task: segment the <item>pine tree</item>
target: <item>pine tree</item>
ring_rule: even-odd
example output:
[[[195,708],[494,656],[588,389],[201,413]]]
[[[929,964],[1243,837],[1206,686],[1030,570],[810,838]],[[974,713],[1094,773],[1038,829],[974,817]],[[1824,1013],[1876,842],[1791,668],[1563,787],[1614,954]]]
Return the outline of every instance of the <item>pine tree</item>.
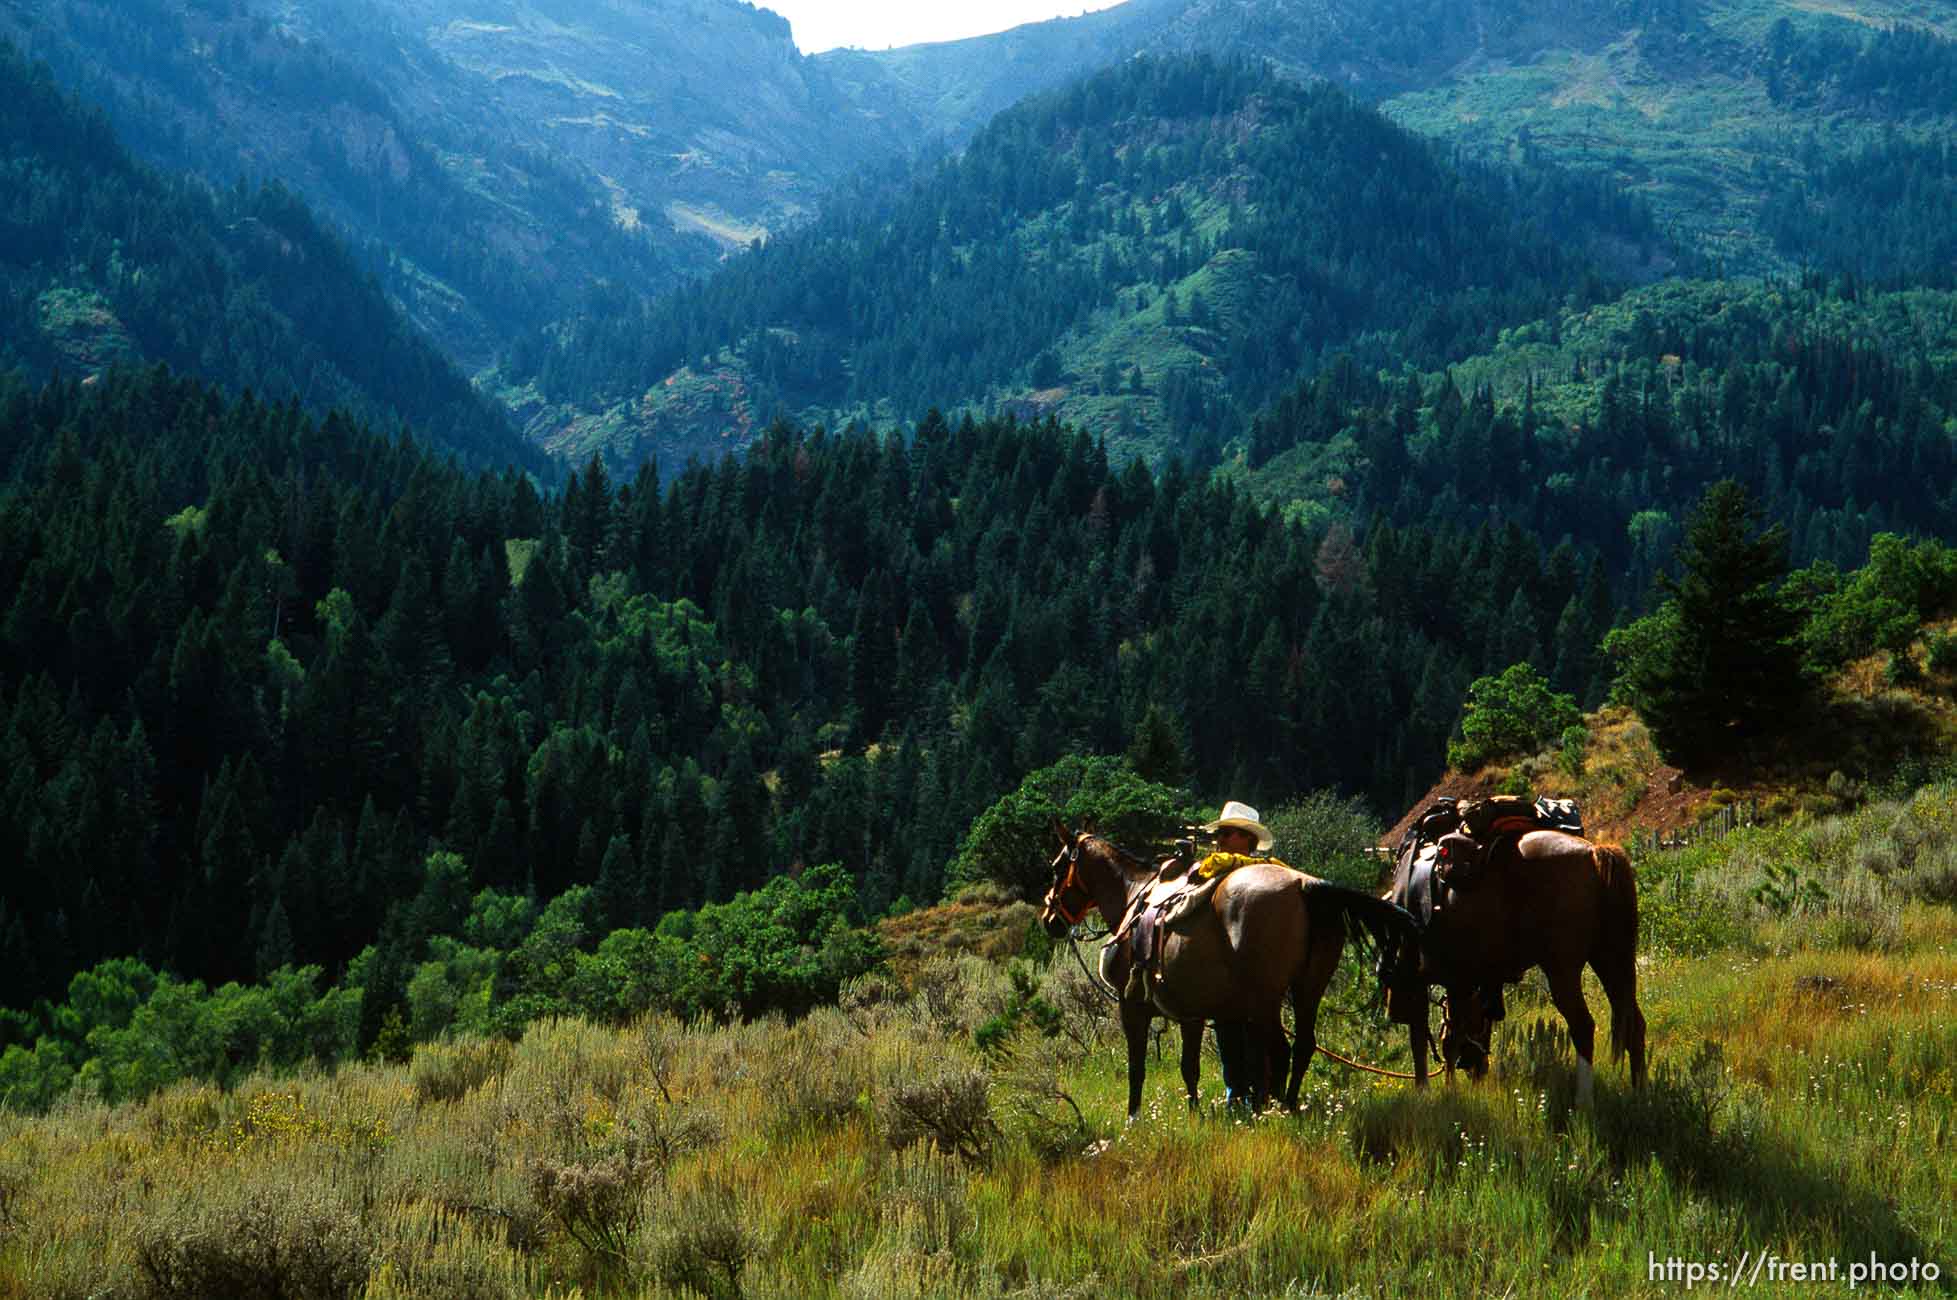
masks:
[[[1129,763],[1146,780],[1170,787],[1180,786],[1185,778],[1187,766],[1184,744],[1174,723],[1158,704],[1151,702],[1136,727],[1126,754]]]
[[[1612,635],[1606,646],[1625,662],[1617,686],[1645,720],[1662,754],[1684,766],[1738,758],[1797,712],[1810,687],[1797,638],[1804,616],[1779,591],[1787,570],[1788,530],[1777,524],[1762,531],[1760,513],[1745,488],[1727,479],[1709,488],[1689,522],[1677,555],[1681,576],[1660,578],[1667,598],[1658,612]]]
[[[275,896],[260,932],[256,958],[256,974],[261,981],[274,970],[295,964],[295,948],[290,923],[281,897]]]

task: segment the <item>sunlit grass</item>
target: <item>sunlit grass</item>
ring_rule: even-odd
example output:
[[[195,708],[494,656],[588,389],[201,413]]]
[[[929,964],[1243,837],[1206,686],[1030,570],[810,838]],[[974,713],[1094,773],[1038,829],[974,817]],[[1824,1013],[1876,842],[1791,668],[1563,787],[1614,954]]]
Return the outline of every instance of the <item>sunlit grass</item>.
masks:
[[[1535,976],[1514,991],[1489,1081],[1412,1089],[1318,1061],[1298,1113],[1242,1122],[1221,1113],[1213,1058],[1196,1113],[1184,1107],[1172,1038],[1152,1060],[1141,1120],[1127,1126],[1120,1040],[1064,951],[1039,977],[1063,1021],[1053,1039],[1026,1025],[988,1055],[972,1031],[1001,1014],[1011,989],[1001,968],[971,956],[923,962],[913,995],[872,985],[798,1022],[728,1026],[539,1024],[509,1050],[463,1043],[426,1047],[411,1065],[246,1082],[228,1092],[188,1083],[119,1109],[74,1101],[45,1118],[0,1117],[0,1297],[264,1295],[464,1296],[819,1295],[1673,1294],[1678,1286],[1648,1276],[1650,1256],[1732,1264],[1747,1250],[1793,1259],[1922,1259],[1957,1268],[1957,917],[1946,904],[1898,902],[1892,943],[1876,952],[1843,944],[1824,913],[1743,913],[1741,942],[1699,955],[1647,954],[1640,966],[1654,1077],[1639,1093],[1601,1050],[1594,1110],[1575,1109],[1573,1056]],[[1321,1027],[1326,1039],[1369,1060],[1404,1061],[1404,1042],[1371,1017],[1350,971]],[[1946,806],[1930,795],[1883,816],[1888,827],[1937,824]],[[1702,869],[1750,870],[1741,852]],[[919,1108],[900,1124],[899,1097]]]

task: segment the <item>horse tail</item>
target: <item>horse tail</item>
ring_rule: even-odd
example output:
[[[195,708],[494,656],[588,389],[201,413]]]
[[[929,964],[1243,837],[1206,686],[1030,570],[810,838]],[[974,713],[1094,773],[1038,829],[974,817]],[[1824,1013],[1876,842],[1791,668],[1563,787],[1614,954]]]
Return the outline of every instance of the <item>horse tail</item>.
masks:
[[[1390,987],[1397,971],[1417,965],[1421,928],[1411,913],[1397,904],[1367,892],[1323,880],[1309,880],[1303,885],[1303,901],[1311,924],[1335,927],[1365,950],[1370,949],[1374,955],[1376,970],[1382,990]]]
[[[1611,844],[1597,844],[1592,849],[1593,863],[1604,892],[1600,921],[1598,964],[1634,980],[1639,924],[1635,870],[1621,846]],[[1626,1019],[1636,1011],[1634,998],[1612,999],[1612,1060],[1623,1056],[1632,1031]]]

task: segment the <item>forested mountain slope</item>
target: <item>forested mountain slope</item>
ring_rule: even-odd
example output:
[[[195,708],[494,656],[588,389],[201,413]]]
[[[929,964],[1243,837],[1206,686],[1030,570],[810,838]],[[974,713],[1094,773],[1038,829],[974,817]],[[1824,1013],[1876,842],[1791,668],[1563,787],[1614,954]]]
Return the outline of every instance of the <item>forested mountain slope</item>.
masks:
[[[772,430],[744,461],[616,486],[594,467],[550,500],[513,474],[470,476],[415,449],[283,406],[230,401],[198,383],[150,373],[0,392],[0,681],[0,823],[9,857],[0,938],[21,990],[58,991],[74,969],[127,953],[214,981],[290,961],[335,967],[369,944],[437,846],[461,855],[470,887],[553,897],[574,884],[598,884],[606,925],[636,924],[753,886],[798,863],[843,862],[873,915],[899,896],[934,900],[964,828],[1025,773],[1069,754],[1141,750],[1248,800],[1333,785],[1395,806],[1430,781],[1468,678],[1528,657],[1565,658],[1547,634],[1592,647],[1609,621],[1610,593],[1569,547],[1547,554],[1517,528],[1413,526],[1366,550],[1257,508],[1229,483],[1111,466],[1094,440],[1045,426],[925,422],[914,442]],[[1487,585],[1451,582],[1464,554],[1491,578]],[[1515,598],[1535,611],[1526,628],[1502,621]]]
[[[887,213],[906,157],[920,147],[963,146],[997,111],[1135,57],[1207,54],[1349,89],[1415,132],[1446,141],[1450,169],[1513,165],[1526,178],[1521,204],[1542,198],[1544,161],[1579,177],[1594,195],[1630,193],[1655,216],[1606,259],[1610,276],[1666,271],[1650,254],[1654,231],[1690,265],[1736,274],[1818,267],[1879,281],[1949,281],[1956,184],[1947,149],[1956,25],[1946,7],[1853,0],[1819,9],[1782,0],[1720,0],[1440,5],[1428,0],[1146,0],[968,42],[802,58],[779,18],[731,0],[648,0],[592,7],[555,0],[337,0],[303,7],[263,0],[58,0],[0,7],[0,29],[108,114],[141,156],[216,181],[278,179],[341,230],[413,319],[550,446],[678,463],[740,445],[782,408],[915,416],[917,402],[995,401],[1079,420],[1155,454],[1236,435],[1269,393],[1256,376],[1297,363],[1309,370],[1349,319],[1297,328],[1270,283],[1304,279],[1297,298],[1313,303],[1312,269],[1284,263],[1210,265],[1203,242],[1226,250],[1237,156],[1199,158],[1127,203],[1144,232],[1083,243],[1065,204],[1029,211],[1014,275],[1051,276],[1038,301],[978,301],[940,289],[902,308],[862,301],[885,267],[764,325],[753,308],[723,312],[735,334],[696,330],[678,343],[640,300],[664,294],[830,206],[857,224]],[[1594,232],[1554,201],[1534,212],[1534,241],[1579,258],[1596,252]],[[912,341],[890,347],[838,334],[821,319],[842,299],[885,315],[867,328],[902,330]],[[1121,322],[1084,251],[1103,252],[1149,299]],[[659,365],[616,366],[618,321],[647,327]],[[1218,355],[1238,322],[1272,338],[1263,356]],[[961,319],[980,307],[1010,317],[1002,337],[973,341]],[[1217,321],[1157,318],[1173,286],[1179,314],[1196,292]],[[599,344],[600,358],[548,358],[570,338]],[[846,187],[831,203],[827,189],[865,166],[890,168]],[[1398,343],[1376,336],[1354,353],[1367,365]],[[1161,204],[1180,184],[1187,235]],[[1277,312],[1233,323],[1234,300]],[[1052,337],[1027,348],[1027,318]]]
[[[167,177],[130,159],[105,119],[68,99],[45,73],[0,44],[0,366],[94,377],[109,364],[160,362],[206,377],[234,392],[253,389],[277,401],[292,396],[317,413],[335,406],[387,427],[404,421],[417,435],[479,464],[543,466],[544,460],[392,306],[380,289],[291,192],[278,185],[210,192],[197,182]]]
[[[568,0],[328,0],[300,5],[270,0],[51,0],[0,7],[0,33],[54,68],[58,81],[102,108],[143,158],[227,186],[240,177],[281,180],[347,233],[415,321],[473,372],[517,335],[568,314],[598,279],[617,279],[654,293],[712,267],[723,254],[810,210],[823,190],[864,162],[909,149],[876,114],[854,110],[793,47],[785,21],[734,0],[663,0],[595,5]]]
[[[1419,132],[1461,144],[1478,157],[1525,161],[1538,156],[1606,176],[1646,197],[1681,241],[1723,260],[1730,272],[1784,271],[1831,260],[1834,250],[1789,227],[1786,196],[1801,190],[1844,199],[1837,155],[1920,146],[1925,128],[1948,129],[1957,105],[1952,93],[1957,10],[1896,0],[1849,0],[1824,6],[1769,0],[1611,0],[1439,3],[1431,0],[1133,0],[1112,9],[963,41],[876,52],[836,51],[818,57],[848,77],[860,101],[900,102],[922,125],[958,139],[1013,102],[1137,54],[1199,52],[1265,61],[1288,78],[1339,84]],[[1868,272],[1916,254],[1905,244],[1868,237]],[[1936,223],[1918,220],[1915,229],[1941,239]]]
[[[1270,64],[1291,80],[1327,80],[1372,101],[1427,87],[1491,60],[1528,60],[1549,49],[1595,50],[1647,23],[1691,10],[1697,0],[1507,0],[1474,0],[1453,4],[1424,0],[1133,0],[1095,13],[1018,27],[995,35],[881,51],[837,50],[816,57],[848,79],[859,102],[893,102],[909,110],[923,129],[962,136],[1016,101],[1141,53],[1160,56],[1193,53],[1249,57]]]
[[[1598,554],[1625,598],[1640,596],[1671,553],[1690,507],[1708,482],[1733,477],[1790,529],[1796,563],[1823,560],[1845,569],[1860,563],[1873,533],[1888,530],[1949,538],[1957,509],[1957,296],[1946,290],[1858,291],[1816,276],[1805,283],[1664,282],[1634,291],[1618,301],[1504,332],[1500,346],[1444,373],[1404,385],[1338,369],[1294,390],[1258,420],[1247,443],[1250,490],[1302,517],[1394,520],[1511,518],[1542,539],[1567,537]]]
[[[742,444],[775,408],[804,413],[804,419],[915,418],[934,403],[1062,417],[1152,459],[1218,444],[1293,377],[1345,352],[1369,369],[1436,364],[1491,344],[1497,331],[1565,301],[1597,302],[1609,275],[1656,272],[1661,241],[1641,207],[1604,186],[1546,169],[1464,166],[1331,87],[1301,87],[1240,61],[1138,59],[1000,114],[958,157],[868,179],[838,194],[814,224],[774,239],[704,282],[651,301],[618,294],[512,362],[512,379],[534,381],[559,410],[530,426],[581,459],[595,449],[629,465],[656,451],[712,451]]]
[[[1789,273],[1813,267],[1884,280],[1930,275],[1947,285],[1953,273],[1948,230],[1957,199],[1946,142],[1957,123],[1957,12],[1948,5],[1913,5],[1874,0],[1816,6],[1736,0],[1677,5],[1668,19],[1643,23],[1595,54],[1552,50],[1529,62],[1473,64],[1452,80],[1394,99],[1384,110],[1405,126],[1456,142],[1479,157],[1544,158],[1611,178],[1647,198],[1667,227],[1730,274]]]

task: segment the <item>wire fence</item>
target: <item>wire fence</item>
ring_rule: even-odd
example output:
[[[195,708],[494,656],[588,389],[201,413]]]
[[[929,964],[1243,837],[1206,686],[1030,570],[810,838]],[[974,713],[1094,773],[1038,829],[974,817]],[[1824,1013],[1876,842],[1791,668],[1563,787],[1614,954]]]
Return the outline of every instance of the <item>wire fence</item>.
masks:
[[[1750,800],[1725,806],[1693,825],[1663,830],[1653,829],[1640,832],[1634,839],[1633,848],[1645,852],[1682,849],[1705,840],[1722,838],[1737,829],[1754,825],[1757,818],[1757,805]]]

